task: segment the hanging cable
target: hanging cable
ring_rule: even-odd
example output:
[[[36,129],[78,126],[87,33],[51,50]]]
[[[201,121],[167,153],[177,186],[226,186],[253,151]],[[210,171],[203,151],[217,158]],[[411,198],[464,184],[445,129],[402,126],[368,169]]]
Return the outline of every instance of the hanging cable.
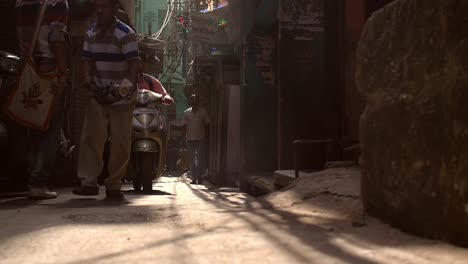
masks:
[[[176,5],[175,0],[173,4],[170,3],[170,0],[168,3],[168,9],[166,13],[166,16],[164,20],[163,24],[159,30],[154,34],[149,38],[155,39],[158,39],[162,33],[163,31],[169,23]]]

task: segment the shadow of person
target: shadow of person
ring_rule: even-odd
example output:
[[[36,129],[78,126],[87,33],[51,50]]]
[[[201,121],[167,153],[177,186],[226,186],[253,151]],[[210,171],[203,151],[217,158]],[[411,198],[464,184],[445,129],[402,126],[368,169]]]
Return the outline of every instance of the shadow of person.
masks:
[[[127,190],[125,191],[123,191],[125,195],[162,195],[166,196],[168,195],[172,196],[173,194],[166,192],[158,190],[153,190],[149,192],[148,191],[144,192],[146,191]]]

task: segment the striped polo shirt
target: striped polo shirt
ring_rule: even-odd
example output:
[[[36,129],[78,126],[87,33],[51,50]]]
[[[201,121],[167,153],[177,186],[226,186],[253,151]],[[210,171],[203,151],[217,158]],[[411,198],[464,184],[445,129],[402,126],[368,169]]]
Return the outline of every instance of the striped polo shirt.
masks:
[[[110,82],[120,84],[128,75],[128,61],[139,60],[138,44],[137,44],[135,32],[128,26],[124,23],[116,19],[113,26],[106,32],[101,33],[95,24],[91,25],[85,37],[82,54],[82,59],[95,62],[94,79],[97,87],[106,87]]]

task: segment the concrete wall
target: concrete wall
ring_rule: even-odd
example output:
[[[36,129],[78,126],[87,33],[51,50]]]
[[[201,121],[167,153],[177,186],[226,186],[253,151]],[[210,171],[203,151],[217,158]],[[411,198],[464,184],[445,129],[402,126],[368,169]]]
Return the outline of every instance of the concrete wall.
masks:
[[[468,99],[466,70],[468,66],[468,30],[449,25],[465,25],[468,9],[468,2],[456,0],[397,0],[380,11],[374,13],[367,23],[358,47],[356,78],[359,90],[366,95],[367,107],[361,118],[361,164],[362,170],[361,185],[362,199],[366,210],[408,231],[427,237],[452,241],[468,247],[468,112],[466,107]]]

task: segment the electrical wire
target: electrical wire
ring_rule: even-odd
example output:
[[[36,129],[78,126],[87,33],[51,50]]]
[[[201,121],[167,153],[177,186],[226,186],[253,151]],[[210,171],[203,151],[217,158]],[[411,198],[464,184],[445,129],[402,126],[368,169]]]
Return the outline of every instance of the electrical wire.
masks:
[[[154,34],[148,37],[144,35],[136,37],[140,40],[147,38],[155,40],[156,39],[161,40],[160,38],[165,29],[169,24],[172,20],[174,26],[171,27],[171,34],[168,34],[167,39],[164,39],[165,50],[170,50],[164,53],[164,59],[166,66],[160,79],[164,79],[166,76],[175,74],[179,75],[183,78],[183,74],[178,69],[182,63],[183,53],[183,48],[180,43],[181,39],[178,33],[179,28],[179,24],[172,19],[172,18],[177,6],[179,7],[176,12],[180,11],[185,14],[188,10],[188,19],[191,23],[191,8],[186,4],[193,4],[193,1],[173,1],[172,4],[170,0],[168,2],[168,7],[163,23],[158,31]],[[162,45],[158,43],[153,44],[151,43],[145,43],[145,46],[152,47]],[[188,49],[192,49],[192,43],[188,40],[184,40],[189,42]],[[190,50],[187,55],[191,57],[192,53]]]
[[[164,20],[162,26],[161,24],[161,28],[154,34],[150,36],[148,36],[148,38],[153,39],[157,39],[165,27],[167,23],[168,18],[171,11],[171,4],[170,0],[169,0],[167,4],[168,4]],[[147,36],[143,36],[143,38],[145,37]]]
[[[176,5],[176,4],[175,0],[171,8],[171,4],[169,0],[168,5],[168,12],[166,12],[166,16],[162,26],[161,27],[158,32],[151,36],[151,38],[158,39],[162,33],[163,31],[169,23],[171,19],[172,15]]]
[[[168,22],[169,16],[172,12],[172,8],[171,10],[170,7],[169,7],[167,11],[166,16],[160,29],[154,34],[149,38],[157,39],[159,38],[163,31],[166,27]]]

